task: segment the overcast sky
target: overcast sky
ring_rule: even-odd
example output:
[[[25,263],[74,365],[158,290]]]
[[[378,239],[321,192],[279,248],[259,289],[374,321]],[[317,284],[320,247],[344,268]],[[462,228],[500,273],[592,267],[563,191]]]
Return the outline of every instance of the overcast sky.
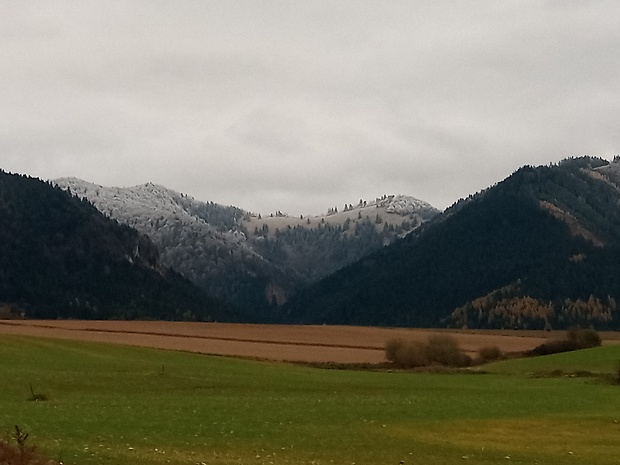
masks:
[[[280,210],[293,214],[317,214],[331,207],[392,193],[414,195],[440,208],[503,179],[524,164],[539,165],[586,153],[610,159],[620,151],[620,1],[521,0],[509,1],[374,1],[144,0],[58,1],[0,0],[0,169],[50,179],[69,175],[107,186],[128,186],[151,181],[196,197],[263,213]]]

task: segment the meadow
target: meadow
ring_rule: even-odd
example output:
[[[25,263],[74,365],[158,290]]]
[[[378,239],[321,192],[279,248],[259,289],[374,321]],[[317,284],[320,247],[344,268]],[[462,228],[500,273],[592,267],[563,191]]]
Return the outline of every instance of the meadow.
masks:
[[[15,425],[30,433],[29,442],[66,465],[109,464],[430,464],[474,463],[573,464],[617,464],[620,457],[620,387],[597,377],[535,376],[531,373],[549,373],[558,367],[568,373],[585,369],[613,374],[620,359],[620,345],[532,359],[504,361],[485,367],[487,374],[445,374],[314,369],[280,362],[261,362],[172,351],[88,342],[3,335],[0,339],[0,432],[8,439]],[[31,385],[34,393],[47,395],[48,401],[31,401]]]

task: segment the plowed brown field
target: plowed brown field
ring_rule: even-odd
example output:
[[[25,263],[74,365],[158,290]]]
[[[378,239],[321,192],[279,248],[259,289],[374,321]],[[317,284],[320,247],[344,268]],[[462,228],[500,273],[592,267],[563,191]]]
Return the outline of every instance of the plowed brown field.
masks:
[[[425,341],[430,335],[449,332],[456,338],[464,351],[474,356],[481,347],[495,345],[505,352],[513,352],[531,349],[550,337],[562,337],[564,332],[520,331],[460,331],[340,326],[303,326],[203,323],[147,321],[80,321],[0,320],[0,334],[9,334],[103,342],[229,356],[245,357],[283,361],[350,363],[379,363],[385,361],[384,348],[386,341],[395,338],[411,339]],[[618,333],[602,333],[605,343],[620,343]]]

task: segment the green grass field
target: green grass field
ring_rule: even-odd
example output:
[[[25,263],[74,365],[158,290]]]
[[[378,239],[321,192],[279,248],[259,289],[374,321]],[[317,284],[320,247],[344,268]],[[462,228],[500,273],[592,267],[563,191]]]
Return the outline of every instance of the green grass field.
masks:
[[[425,374],[327,370],[111,345],[3,336],[0,340],[0,433],[8,437],[16,424],[31,434],[29,441],[54,458],[69,464],[392,464],[512,463],[533,464],[618,464],[620,459],[620,388],[593,378],[532,378],[527,373],[554,369],[559,357],[563,368],[591,366],[612,373],[620,356],[620,347],[607,347],[558,356],[502,362],[489,366],[495,374]],[[49,401],[29,402],[31,383],[35,392],[48,395]]]
[[[590,371],[596,373],[612,373],[618,371],[620,360],[620,348],[616,345],[608,346],[571,352],[560,353],[544,357],[525,358],[505,361],[495,363],[486,367],[485,370],[497,373],[504,373],[525,375],[534,373],[557,370],[568,372]]]

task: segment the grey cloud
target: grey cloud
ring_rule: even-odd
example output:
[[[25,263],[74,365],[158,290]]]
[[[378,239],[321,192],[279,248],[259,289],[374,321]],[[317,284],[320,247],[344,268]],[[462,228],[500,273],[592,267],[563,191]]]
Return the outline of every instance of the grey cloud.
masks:
[[[156,1],[10,2],[0,0],[6,13],[0,19],[0,47],[3,64],[0,73],[0,167],[48,178],[71,175],[107,185],[131,185],[152,180],[202,199],[239,205],[256,211],[288,210],[292,213],[317,213],[335,204],[392,193],[412,194],[443,207],[510,174],[522,164],[539,164],[582,153],[613,157],[620,142],[615,126],[620,114],[620,93],[616,82],[620,69],[620,32],[616,24],[620,9],[616,2],[479,1],[463,3],[440,1],[405,2],[283,1]]]

